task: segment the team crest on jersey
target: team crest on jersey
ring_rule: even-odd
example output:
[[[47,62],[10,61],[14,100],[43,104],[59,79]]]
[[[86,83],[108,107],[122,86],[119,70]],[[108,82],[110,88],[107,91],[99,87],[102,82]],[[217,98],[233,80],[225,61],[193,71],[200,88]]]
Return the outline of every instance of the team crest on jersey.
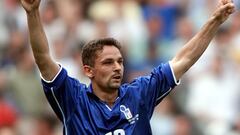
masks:
[[[120,110],[124,115],[126,118],[130,123],[131,124],[135,123],[136,119],[137,121],[139,116],[138,114],[133,117],[133,116],[129,108],[128,108],[124,105],[120,105]]]

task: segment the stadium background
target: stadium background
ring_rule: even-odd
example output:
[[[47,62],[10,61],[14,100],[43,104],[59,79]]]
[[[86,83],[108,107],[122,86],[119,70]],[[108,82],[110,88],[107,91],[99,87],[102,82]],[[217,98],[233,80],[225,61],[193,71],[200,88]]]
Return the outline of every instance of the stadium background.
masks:
[[[89,83],[89,80],[85,77],[81,71],[81,48],[84,43],[92,39],[109,36],[117,39],[123,44],[125,60],[125,75],[124,82],[129,82],[136,76],[148,74],[152,68],[162,62],[166,62],[172,58],[176,53],[201,27],[211,15],[217,4],[217,0],[42,0],[40,12],[41,12],[42,22],[48,38],[52,56],[66,68],[71,76],[78,78],[81,82]],[[240,13],[236,12],[220,29],[208,49],[200,60],[181,78],[181,85],[176,88],[156,109],[151,121],[154,135],[235,135],[240,134],[240,17]],[[41,87],[39,74],[29,47],[28,31],[25,12],[17,0],[0,0],[0,11],[0,135],[58,135],[62,134],[62,127],[48,104]],[[238,10],[240,1],[236,5]]]

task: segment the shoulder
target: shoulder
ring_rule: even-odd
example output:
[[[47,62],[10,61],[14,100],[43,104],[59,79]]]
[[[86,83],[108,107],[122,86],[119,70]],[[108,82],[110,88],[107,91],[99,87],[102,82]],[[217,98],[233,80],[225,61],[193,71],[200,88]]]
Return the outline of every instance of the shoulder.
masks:
[[[57,89],[65,87],[63,88],[67,89],[71,89],[75,88],[77,89],[81,88],[79,89],[85,89],[88,87],[85,84],[81,83],[80,82],[78,79],[74,78],[69,76],[67,70],[65,68],[61,67],[61,68],[54,78],[53,80],[49,81],[45,80],[42,76],[41,79],[42,77],[42,83],[45,88],[50,88],[48,89],[52,88]]]

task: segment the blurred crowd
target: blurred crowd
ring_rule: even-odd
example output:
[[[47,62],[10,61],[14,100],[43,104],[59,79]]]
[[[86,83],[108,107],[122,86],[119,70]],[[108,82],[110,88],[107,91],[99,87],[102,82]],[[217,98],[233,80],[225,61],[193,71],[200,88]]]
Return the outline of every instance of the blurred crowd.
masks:
[[[53,58],[64,66],[68,71],[69,75],[79,79],[83,83],[89,84],[89,79],[82,73],[81,66],[81,50],[83,45],[90,40],[102,37],[113,37],[119,40],[123,46],[125,61],[125,75],[124,82],[129,82],[134,78],[141,75],[146,75],[150,73],[152,68],[163,62],[168,62],[176,53],[202,26],[212,14],[217,5],[218,0],[42,0],[40,11],[43,25],[46,33]],[[240,129],[240,15],[240,11],[236,11],[227,22],[223,24],[208,49],[197,63],[182,77],[180,86],[176,87],[173,92],[160,103],[156,108],[151,120],[153,135],[240,135]],[[39,72],[35,65],[29,42],[27,23],[26,15],[18,0],[0,0],[0,11],[0,135],[58,135],[62,134],[62,128],[60,122],[51,109],[44,95],[40,82]],[[236,4],[237,10],[239,10],[239,0]]]

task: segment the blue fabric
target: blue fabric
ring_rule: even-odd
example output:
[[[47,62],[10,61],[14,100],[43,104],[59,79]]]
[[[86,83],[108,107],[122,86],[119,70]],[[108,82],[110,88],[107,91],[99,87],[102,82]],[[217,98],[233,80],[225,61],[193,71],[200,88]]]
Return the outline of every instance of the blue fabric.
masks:
[[[57,115],[64,125],[64,134],[71,135],[135,135],[147,135],[151,134],[150,120],[155,106],[166,96],[175,85],[174,79],[169,63],[161,65],[154,69],[149,76],[144,76],[137,78],[132,82],[128,84],[123,84],[119,89],[119,97],[111,109],[111,111],[103,101],[93,94],[91,85],[88,87],[77,80],[68,76],[67,71],[63,68],[53,82],[48,83],[42,80],[44,91],[50,104]]]

